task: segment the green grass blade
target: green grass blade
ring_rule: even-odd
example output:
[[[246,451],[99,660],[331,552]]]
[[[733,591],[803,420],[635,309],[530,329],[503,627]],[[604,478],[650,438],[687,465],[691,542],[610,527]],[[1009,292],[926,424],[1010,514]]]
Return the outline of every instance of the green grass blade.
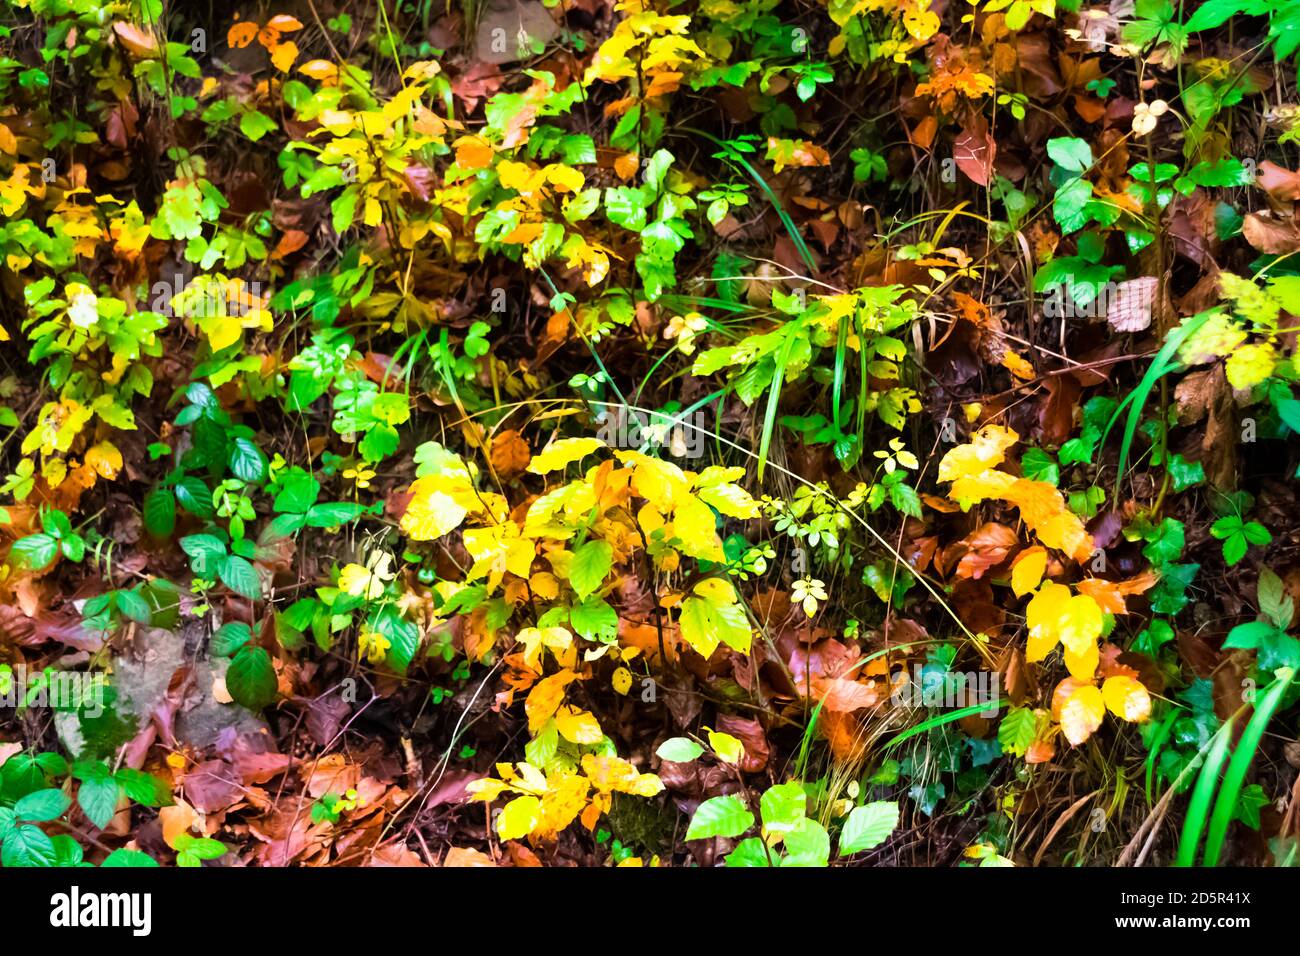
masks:
[[[1198,329],[1215,313],[1211,309],[1188,319],[1170,333],[1137,387],[1120,403],[1104,430],[1101,441],[1103,445],[1111,429],[1128,407],[1128,411],[1117,469],[1115,492],[1117,499],[1130,455],[1134,437],[1141,423],[1142,414],[1151,392],[1163,376],[1179,367],[1179,363],[1173,359],[1173,355],[1186,339]]]
[[[1216,734],[1193,791],[1181,835],[1175,867],[1194,867],[1201,836],[1205,828],[1211,801],[1218,782],[1219,772],[1226,758],[1236,717],[1225,722]]]
[[[1288,668],[1279,671],[1279,677],[1264,694],[1246,727],[1229,764],[1210,820],[1204,859],[1204,866],[1217,866],[1223,843],[1234,814],[1245,777],[1258,749],[1261,738],[1294,678],[1294,671]]]
[[[796,336],[792,334],[787,334],[775,361],[775,367],[771,381],[758,454],[757,475],[759,482],[763,478],[769,450],[777,419],[779,401],[786,369]]]
[[[968,716],[976,715],[988,712],[992,702],[972,705],[955,710],[927,719],[892,738],[885,744],[885,749],[889,750],[911,738],[939,726],[954,722]],[[993,706],[999,709],[1007,706],[1009,702],[1007,698],[1001,696]]]

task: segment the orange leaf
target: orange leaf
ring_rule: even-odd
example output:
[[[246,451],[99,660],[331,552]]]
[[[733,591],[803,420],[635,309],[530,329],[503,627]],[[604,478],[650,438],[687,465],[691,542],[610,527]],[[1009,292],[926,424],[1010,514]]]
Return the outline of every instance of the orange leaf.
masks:
[[[230,27],[227,38],[229,46],[239,49],[247,47],[258,36],[258,27],[255,22],[245,21],[236,23]]]
[[[271,53],[271,59],[274,66],[282,72],[287,72],[297,58],[299,50],[294,42],[288,42],[276,46]]]

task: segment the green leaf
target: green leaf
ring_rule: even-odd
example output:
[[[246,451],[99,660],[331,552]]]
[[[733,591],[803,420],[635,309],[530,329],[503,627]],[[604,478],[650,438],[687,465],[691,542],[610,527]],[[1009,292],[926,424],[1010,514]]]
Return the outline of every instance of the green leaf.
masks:
[[[82,782],[77,795],[77,802],[88,818],[96,827],[103,829],[111,821],[116,810],[121,791],[117,782],[108,772],[106,768],[102,768],[102,773],[97,774]]]
[[[120,589],[114,593],[114,600],[119,611],[126,617],[139,623],[147,624],[151,622],[152,616],[152,609],[147,599],[135,590]]]
[[[257,111],[248,111],[241,116],[239,125],[241,132],[251,140],[255,142],[267,134],[277,129],[276,121]]]
[[[824,867],[828,865],[830,850],[830,838],[826,829],[819,822],[803,817],[785,835],[784,843],[787,855],[781,866],[806,867]]]
[[[16,818],[23,821],[47,821],[55,819],[65,812],[69,805],[69,800],[62,790],[51,788],[38,790],[28,794],[17,801],[13,807]]]
[[[763,794],[760,801],[760,813],[764,831],[771,833],[788,833],[805,817],[807,797],[803,785],[796,781],[770,787]]]
[[[313,476],[299,467],[282,474],[279,479],[279,490],[272,505],[277,512],[304,513],[315,503],[320,492],[320,484]]]
[[[104,860],[100,867],[159,867],[157,861],[147,854],[141,851],[124,848],[120,848],[111,852]]]
[[[681,763],[688,763],[694,761],[704,752],[700,744],[686,737],[674,737],[663,742],[656,751],[656,755],[662,760]]]
[[[252,639],[252,631],[248,624],[241,622],[228,622],[218,629],[213,635],[210,649],[213,655],[225,657],[232,656]]]
[[[1256,649],[1277,630],[1272,624],[1264,621],[1252,621],[1235,626],[1229,633],[1222,646],[1226,649]]]
[[[39,533],[21,538],[14,542],[10,550],[10,560],[16,567],[37,570],[47,567],[57,556],[59,549],[58,540],[49,534]]]
[[[236,437],[231,444],[228,462],[231,473],[236,477],[247,482],[260,481],[265,474],[267,462],[265,456],[255,443],[244,437]]]
[[[602,598],[593,596],[569,609],[569,616],[572,629],[587,640],[607,640],[616,636],[619,621],[617,612]]]
[[[176,507],[176,500],[172,490],[164,488],[154,488],[144,498],[142,511],[145,528],[153,536],[159,538],[169,538],[175,529]]]
[[[34,866],[47,867],[54,866],[57,858],[56,850],[50,838],[38,827],[31,825],[17,825],[9,832],[0,851],[0,862],[6,867],[30,867]]]
[[[1073,172],[1081,173],[1092,165],[1093,159],[1091,148],[1085,140],[1078,138],[1062,137],[1048,140],[1046,146],[1049,157],[1058,165]]]
[[[585,543],[576,550],[570,568],[570,582],[580,599],[585,599],[599,587],[610,570],[612,559],[612,547],[607,541],[596,539]]]
[[[275,701],[278,696],[278,683],[270,656],[263,647],[245,646],[236,654],[226,673],[226,687],[232,699],[251,710],[259,711]]]
[[[1034,740],[1037,732],[1037,719],[1030,708],[1016,707],[1009,710],[1000,723],[998,730],[998,741],[1004,752],[1023,757]]]
[[[733,850],[725,859],[725,865],[730,868],[738,868],[771,867],[773,863],[765,846],[760,838],[752,837],[739,842]]]
[[[144,806],[157,807],[172,805],[173,801],[169,783],[161,778],[145,772],[131,768],[121,768],[115,775],[117,781],[131,800]]]
[[[261,582],[256,570],[249,561],[236,555],[229,555],[219,564],[218,573],[221,581],[237,593],[252,600],[257,600],[262,597]]]
[[[177,502],[187,511],[197,517],[202,518],[211,518],[215,510],[211,500],[211,492],[207,485],[198,476],[186,476],[177,481],[174,489]]]
[[[191,567],[195,574],[208,578],[212,577],[227,557],[227,549],[225,543],[214,535],[205,534],[183,536],[179,542],[182,549],[191,558]]]
[[[709,799],[699,805],[686,832],[686,840],[739,836],[754,824],[754,817],[739,797],[732,795],[726,795]]]
[[[838,853],[842,856],[875,848],[886,840],[898,825],[899,817],[899,804],[894,801],[877,801],[853,808],[841,829]]]
[[[362,515],[366,510],[366,506],[357,503],[345,502],[328,502],[312,506],[306,513],[306,522],[309,526],[319,528],[328,528],[340,526],[349,523]]]

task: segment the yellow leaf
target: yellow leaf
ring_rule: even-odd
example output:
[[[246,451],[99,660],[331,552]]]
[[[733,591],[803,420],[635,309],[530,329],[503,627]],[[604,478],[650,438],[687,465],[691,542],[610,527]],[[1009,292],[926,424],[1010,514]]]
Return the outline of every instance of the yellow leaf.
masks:
[[[496,826],[498,835],[502,840],[518,839],[531,833],[541,818],[541,799],[531,796],[520,796],[506,804],[498,817]]]
[[[744,747],[741,741],[730,734],[711,730],[707,730],[710,746],[719,759],[726,763],[735,764],[744,756]]]
[[[633,678],[631,672],[625,667],[619,667],[613,673],[611,677],[611,684],[616,693],[624,696],[629,692],[633,682]]]
[[[1095,641],[1082,648],[1079,654],[1067,646],[1064,651],[1064,661],[1072,677],[1082,681],[1090,681],[1094,678],[1099,662],[1099,648]]]
[[[565,689],[577,676],[571,671],[565,670],[539,681],[531,690],[525,702],[525,708],[529,721],[529,732],[536,733],[551,718],[563,700]]]
[[[592,437],[561,439],[552,443],[531,459],[527,471],[534,474],[542,475],[562,468],[585,457],[604,445],[601,439]]]
[[[363,597],[366,601],[375,600],[383,595],[387,581],[392,579],[394,575],[389,568],[393,556],[385,552],[380,552],[377,558],[370,567],[351,562],[341,569],[338,582],[339,589],[351,595]]]
[[[680,501],[674,514],[672,525],[673,531],[672,536],[681,540],[680,551],[697,559],[719,562],[726,560],[716,529],[716,520],[709,506],[694,496],[687,494]]]
[[[115,445],[107,441],[103,441],[85,451],[85,464],[91,468],[103,478],[111,480],[115,478],[123,466],[122,455]]]
[[[413,496],[399,522],[401,528],[414,540],[434,540],[447,534],[459,526],[468,513],[467,509],[451,495],[441,490],[448,481],[443,475],[430,475],[416,480],[409,489]]]
[[[690,482],[683,471],[675,465],[634,451],[622,451],[616,453],[619,459],[625,463],[635,465],[631,485],[633,492],[651,502],[662,513],[673,511],[689,494]]]
[[[508,789],[508,784],[504,781],[491,778],[483,778],[469,782],[465,789],[472,795],[472,799],[486,802],[496,799],[500,794]]]
[[[525,646],[524,662],[527,666],[539,671],[541,667],[540,655],[542,647],[548,647],[555,651],[567,650],[572,644],[572,634],[564,627],[551,627],[543,628],[530,627],[521,629],[515,638]]]
[[[1012,588],[1017,597],[1021,597],[1035,589],[1041,581],[1047,565],[1047,551],[1041,547],[1033,547],[1026,550],[1019,555],[1012,568]]]
[[[1019,435],[1011,429],[996,425],[987,425],[974,435],[970,443],[951,449],[940,462],[938,477],[940,481],[953,481],[959,478],[979,475],[1004,461],[1006,450],[1019,441]]]
[[[1277,362],[1277,358],[1272,343],[1265,342],[1260,344],[1249,344],[1238,347],[1227,357],[1226,370],[1227,379],[1234,389],[1248,389],[1258,384],[1271,375]]]
[[[243,48],[248,46],[256,37],[258,33],[258,25],[250,20],[236,23],[229,28],[227,39],[229,46],[233,48]]]
[[[291,41],[278,45],[271,53],[271,59],[274,66],[282,72],[288,72],[297,57],[299,52],[295,43]]]
[[[547,178],[558,193],[571,192],[579,192],[585,183],[585,177],[581,172],[571,167],[559,164],[552,164],[545,168]]]
[[[1031,663],[1043,660],[1060,640],[1058,621],[1070,596],[1066,586],[1049,581],[1044,583],[1026,609],[1026,623],[1029,629],[1029,640],[1025,659]]]
[[[1138,681],[1131,676],[1121,675],[1108,678],[1103,683],[1101,691],[1107,708],[1118,717],[1131,722],[1143,722],[1150,716],[1151,702],[1147,689]]]
[[[1094,686],[1086,685],[1077,688],[1065,702],[1061,709],[1060,720],[1063,733],[1072,745],[1077,746],[1087,740],[1100,726],[1105,710],[1102,692]]]
[[[598,743],[605,737],[599,723],[591,713],[564,705],[555,715],[556,728],[564,738],[575,744],[589,745]]]

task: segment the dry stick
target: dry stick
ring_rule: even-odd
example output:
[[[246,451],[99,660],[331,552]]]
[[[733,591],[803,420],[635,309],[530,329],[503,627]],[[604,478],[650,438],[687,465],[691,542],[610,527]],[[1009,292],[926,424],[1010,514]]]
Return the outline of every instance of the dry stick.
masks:
[[[1084,804],[1101,792],[1100,787],[1080,798],[1062,813],[1057,819],[1047,834],[1035,855],[1031,864],[1036,867],[1055,838],[1068,822]]]

